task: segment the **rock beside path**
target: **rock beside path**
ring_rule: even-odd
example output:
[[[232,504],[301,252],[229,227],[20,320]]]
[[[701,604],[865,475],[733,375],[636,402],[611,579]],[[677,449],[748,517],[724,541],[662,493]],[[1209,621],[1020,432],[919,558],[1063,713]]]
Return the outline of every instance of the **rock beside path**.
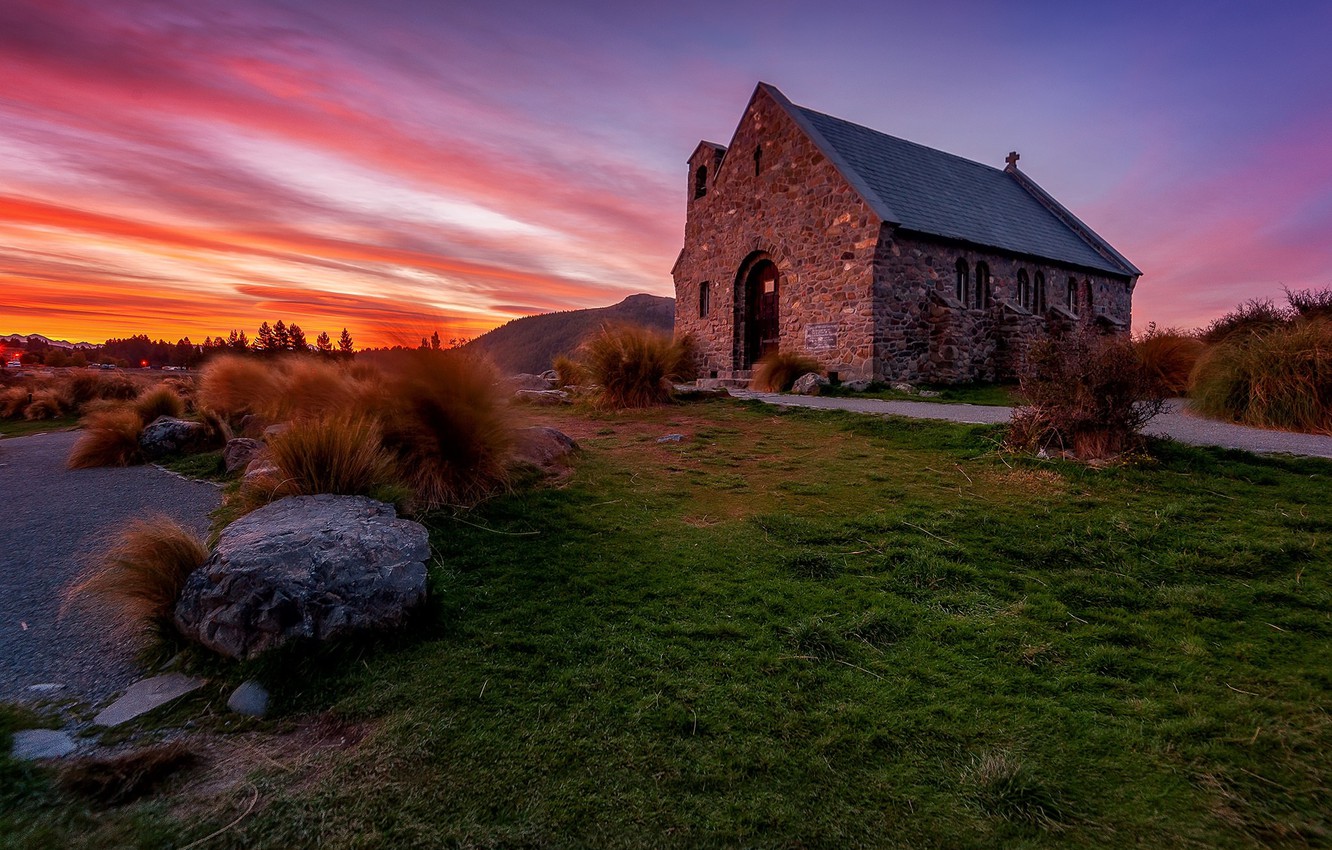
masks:
[[[195,453],[209,450],[216,447],[216,438],[204,423],[165,416],[161,416],[144,428],[139,439],[140,447],[149,459],[158,459],[169,455],[181,453]]]
[[[223,451],[223,460],[226,472],[230,474],[244,468],[264,450],[264,443],[254,438],[240,437],[229,440]]]
[[[796,379],[792,386],[792,392],[801,395],[819,395],[823,387],[827,387],[830,383],[827,379],[816,373],[811,372],[803,375]]]
[[[405,620],[408,611],[425,599],[429,533],[420,524],[398,518],[392,506],[361,496],[315,495],[278,500],[239,519],[224,530],[210,559],[188,578],[175,612],[176,625],[185,635],[228,657],[249,659],[299,637],[323,641],[360,630],[398,626]]]

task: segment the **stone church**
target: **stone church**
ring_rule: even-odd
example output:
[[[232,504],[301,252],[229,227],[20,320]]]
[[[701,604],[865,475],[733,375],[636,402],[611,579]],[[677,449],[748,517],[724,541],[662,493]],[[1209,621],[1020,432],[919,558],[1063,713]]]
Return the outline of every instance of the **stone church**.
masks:
[[[702,141],[689,159],[688,206],[684,246],[672,271],[676,292],[675,332],[692,334],[701,346],[704,378],[745,378],[756,361],[772,352],[803,352],[816,358],[839,379],[952,383],[1012,378],[1028,342],[1090,325],[1107,332],[1127,333],[1138,269],[1018,169],[1016,152],[1000,170],[794,105],[775,87],[760,83],[727,147]]]

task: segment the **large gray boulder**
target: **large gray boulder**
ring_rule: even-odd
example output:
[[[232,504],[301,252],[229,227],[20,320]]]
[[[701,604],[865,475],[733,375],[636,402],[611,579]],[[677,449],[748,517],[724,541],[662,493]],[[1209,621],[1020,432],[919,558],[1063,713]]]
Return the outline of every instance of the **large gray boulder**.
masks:
[[[219,438],[202,422],[180,419],[167,416],[160,416],[144,428],[139,439],[141,449],[149,459],[156,459],[177,453],[195,453],[209,450],[217,446]]]
[[[425,599],[428,533],[421,524],[397,518],[394,507],[365,497],[320,495],[285,498],[238,519],[223,531],[209,560],[188,577],[175,611],[175,623],[183,634],[228,657],[247,659],[297,638],[326,640],[360,630],[392,627],[403,623],[408,611]]]

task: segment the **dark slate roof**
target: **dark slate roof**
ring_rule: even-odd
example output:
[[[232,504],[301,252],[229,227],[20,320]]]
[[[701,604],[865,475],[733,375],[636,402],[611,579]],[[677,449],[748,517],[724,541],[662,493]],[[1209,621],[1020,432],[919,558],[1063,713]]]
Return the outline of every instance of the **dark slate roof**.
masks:
[[[1121,276],[1141,274],[1134,266],[1027,178],[898,138],[792,104],[772,87],[767,87],[883,219],[907,230],[1048,259]],[[1038,193],[1050,206],[1038,200]]]

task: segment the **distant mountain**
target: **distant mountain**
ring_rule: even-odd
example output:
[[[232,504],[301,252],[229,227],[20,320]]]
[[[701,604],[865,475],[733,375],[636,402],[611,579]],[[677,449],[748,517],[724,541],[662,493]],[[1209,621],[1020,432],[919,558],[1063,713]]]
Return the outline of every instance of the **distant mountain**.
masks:
[[[538,373],[549,369],[555,356],[573,354],[583,339],[606,323],[631,323],[658,329],[667,333],[673,332],[674,298],[640,294],[630,296],[614,306],[536,315],[513,320],[471,341],[465,348],[487,354],[505,374]]]
[[[54,340],[39,334],[12,334],[5,336],[0,336],[0,343],[19,344],[26,344],[31,340],[35,340],[57,348],[87,350],[94,349],[101,346],[86,342],[71,343],[64,340]]]

